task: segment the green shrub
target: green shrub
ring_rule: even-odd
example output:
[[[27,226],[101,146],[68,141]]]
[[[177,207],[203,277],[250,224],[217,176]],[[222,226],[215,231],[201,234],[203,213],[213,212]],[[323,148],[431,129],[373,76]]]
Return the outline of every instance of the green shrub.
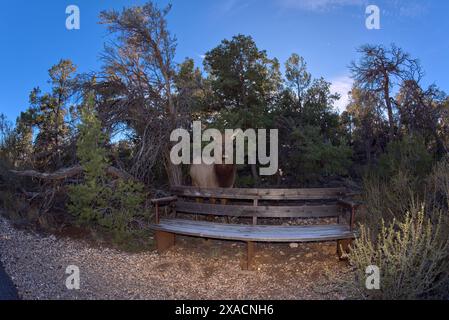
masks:
[[[237,175],[236,178],[236,186],[240,187],[241,188],[249,188],[254,187],[255,183],[254,179],[252,176],[248,175]]]
[[[394,141],[388,144],[387,148],[387,152],[380,157],[378,172],[381,177],[387,178],[395,175],[399,172],[405,172],[414,178],[414,182],[417,187],[421,181],[422,181],[431,170],[433,163],[433,159],[431,154],[427,149],[424,139],[418,136],[406,136],[400,140]]]
[[[343,142],[336,144],[326,140],[320,133],[318,127],[306,126],[303,128],[297,128],[293,131],[291,136],[292,150],[288,158],[288,165],[287,170],[297,181],[304,182],[313,182],[323,178],[335,175],[347,175],[351,165],[352,149]]]
[[[441,217],[434,225],[429,219],[425,218],[424,207],[416,208],[406,214],[402,222],[395,219],[388,225],[382,220],[380,231],[375,242],[372,241],[372,230],[362,225],[360,229],[360,237],[355,240],[353,248],[349,255],[350,264],[355,267],[357,277],[356,286],[357,291],[365,298],[386,299],[405,299],[438,298],[447,293],[449,265],[449,239],[442,227],[443,223]],[[380,273],[380,290],[365,290],[366,268],[371,265],[379,266]]]
[[[120,179],[114,180],[107,176],[106,169],[109,164],[106,158],[107,152],[104,146],[106,138],[101,129],[101,124],[92,106],[88,104],[82,111],[82,122],[79,126],[79,136],[77,144],[77,155],[84,170],[84,182],[69,187],[69,193],[70,201],[68,207],[70,213],[76,217],[79,224],[90,226],[98,225],[112,231],[118,240],[126,238],[126,234],[133,233],[133,224],[137,218],[146,218],[148,213],[144,206],[145,200],[144,185],[138,182]]]

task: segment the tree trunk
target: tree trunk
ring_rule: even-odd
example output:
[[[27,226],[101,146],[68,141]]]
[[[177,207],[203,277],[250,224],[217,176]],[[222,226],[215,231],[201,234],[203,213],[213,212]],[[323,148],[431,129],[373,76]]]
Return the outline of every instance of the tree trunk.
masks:
[[[170,187],[178,186],[182,185],[182,169],[180,165],[177,165],[173,164],[170,158],[170,151],[168,150],[165,157],[165,167]]]
[[[389,79],[387,75],[386,78],[384,86],[384,96],[387,109],[389,125],[389,140],[390,142],[394,140],[395,134],[395,128],[393,111],[391,102],[390,98],[389,85]]]

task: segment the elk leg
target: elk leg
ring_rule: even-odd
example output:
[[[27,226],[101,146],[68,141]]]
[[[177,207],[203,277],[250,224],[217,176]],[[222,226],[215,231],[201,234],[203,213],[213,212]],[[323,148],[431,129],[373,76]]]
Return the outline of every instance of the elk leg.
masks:
[[[353,240],[351,239],[343,239],[337,241],[337,254],[340,260],[345,261],[343,260],[348,260],[347,255],[350,251],[350,245],[351,245]]]
[[[210,222],[213,221],[214,221],[214,216],[210,215],[207,215],[206,218],[206,220]],[[209,201],[212,204],[216,204],[216,199],[214,198],[210,198]]]
[[[202,198],[197,198],[195,199],[196,203],[203,203],[204,201],[204,199]],[[194,217],[196,221],[198,220],[198,216],[197,213]]]
[[[221,204],[223,205],[227,205],[228,201],[228,199],[220,199]],[[230,217],[229,216],[225,216],[225,220],[227,224],[228,223],[229,225],[230,221]]]

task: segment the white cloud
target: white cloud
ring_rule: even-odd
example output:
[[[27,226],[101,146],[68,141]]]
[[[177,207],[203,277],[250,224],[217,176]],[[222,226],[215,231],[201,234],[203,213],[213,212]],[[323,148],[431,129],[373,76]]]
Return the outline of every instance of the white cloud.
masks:
[[[224,1],[221,6],[221,11],[222,9],[223,13],[227,13],[233,10],[234,7],[236,6],[237,2],[236,0],[226,0],[228,1]]]
[[[222,14],[227,14],[244,9],[249,6],[249,5],[248,1],[238,0],[227,0],[220,2],[219,9]]]
[[[332,85],[331,86],[331,92],[333,93],[337,93],[341,96],[340,100],[336,101],[335,104],[336,107],[340,113],[344,111],[345,111],[346,108],[349,102],[349,93],[351,90],[353,86],[353,79],[352,79],[348,76],[341,76],[331,80]]]
[[[279,5],[284,8],[289,9],[297,9],[311,11],[326,11],[337,7],[348,6],[360,6],[366,4],[366,0],[277,0]]]

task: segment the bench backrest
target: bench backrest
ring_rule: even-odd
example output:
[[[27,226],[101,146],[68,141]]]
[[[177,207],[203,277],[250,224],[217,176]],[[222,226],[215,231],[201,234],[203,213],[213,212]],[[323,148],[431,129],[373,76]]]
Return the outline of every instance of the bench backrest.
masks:
[[[262,218],[292,218],[299,217],[303,218],[334,217],[338,216],[342,214],[341,206],[337,205],[336,201],[344,196],[346,189],[342,188],[314,189],[236,189],[208,189],[188,187],[176,187],[171,190],[178,198],[176,205],[176,211],[182,213],[211,215]],[[206,199],[222,199],[243,200],[247,202],[251,200],[250,204],[214,204],[203,202],[194,202],[193,199]],[[326,204],[303,204],[293,203],[299,201],[303,202],[309,200],[324,200]]]
[[[210,189],[181,186],[172,188],[172,193],[179,197],[204,198],[229,199],[254,200],[254,199],[261,200],[336,200],[344,197],[347,191],[345,188],[322,188],[300,189],[267,189],[245,188],[236,188],[228,189],[222,188]]]

